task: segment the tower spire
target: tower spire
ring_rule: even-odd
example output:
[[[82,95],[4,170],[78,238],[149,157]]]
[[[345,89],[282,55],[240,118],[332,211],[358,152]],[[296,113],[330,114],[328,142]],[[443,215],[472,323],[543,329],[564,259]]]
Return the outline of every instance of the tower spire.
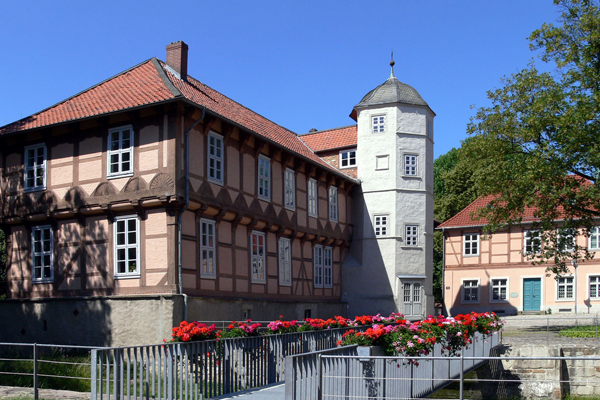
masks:
[[[392,49],[391,56],[391,62],[390,60],[391,71],[390,78],[394,78],[395,77],[393,68],[395,64],[395,63],[393,59],[393,51]]]

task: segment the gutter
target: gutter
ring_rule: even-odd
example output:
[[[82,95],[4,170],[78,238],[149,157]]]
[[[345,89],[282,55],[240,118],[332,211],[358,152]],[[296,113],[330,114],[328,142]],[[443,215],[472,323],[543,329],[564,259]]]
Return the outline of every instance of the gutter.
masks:
[[[206,112],[206,108],[203,106],[201,117],[197,120],[187,129],[186,128],[184,135],[185,139],[185,197],[184,206],[180,211],[178,217],[178,290],[179,294],[183,296],[184,300],[183,321],[187,320],[187,295],[183,292],[182,281],[182,216],[189,206],[189,154],[189,134],[192,129],[204,119]]]

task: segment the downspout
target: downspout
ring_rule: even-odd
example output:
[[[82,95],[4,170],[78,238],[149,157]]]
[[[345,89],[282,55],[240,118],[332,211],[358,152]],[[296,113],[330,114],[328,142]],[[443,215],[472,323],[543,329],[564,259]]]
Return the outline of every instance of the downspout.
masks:
[[[179,280],[178,288],[179,294],[183,296],[184,301],[183,320],[187,320],[187,295],[183,292],[182,279],[182,216],[189,206],[189,139],[189,133],[194,127],[204,119],[206,108],[203,106],[201,117],[197,120],[187,129],[186,128],[184,135],[185,139],[185,195],[184,206],[181,210],[178,216],[178,282]]]

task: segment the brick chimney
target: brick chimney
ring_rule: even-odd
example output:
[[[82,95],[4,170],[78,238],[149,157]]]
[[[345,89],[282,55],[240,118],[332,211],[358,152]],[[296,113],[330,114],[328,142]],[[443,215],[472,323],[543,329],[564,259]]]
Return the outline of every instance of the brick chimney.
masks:
[[[182,41],[178,41],[170,44],[166,46],[167,55],[167,59],[166,61],[167,65],[180,74],[181,79],[185,80],[187,77],[188,48],[188,45]]]

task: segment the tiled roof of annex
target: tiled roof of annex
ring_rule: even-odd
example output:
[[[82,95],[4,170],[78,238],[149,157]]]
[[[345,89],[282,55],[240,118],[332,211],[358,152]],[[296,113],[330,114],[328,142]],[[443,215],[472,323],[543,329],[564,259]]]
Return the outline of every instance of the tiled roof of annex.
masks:
[[[459,228],[464,227],[485,226],[489,221],[487,218],[478,218],[477,215],[478,211],[486,206],[489,202],[497,196],[489,195],[478,198],[458,213],[438,226],[437,229],[446,228]],[[530,207],[526,207],[522,219],[523,222],[532,222],[540,219],[535,216],[536,208]]]
[[[326,162],[318,156],[300,140],[297,134],[275,123],[229,98],[188,75],[186,80],[181,80],[163,61],[153,58],[133,67],[42,111],[7,125],[0,127],[0,136],[77,120],[168,101],[185,100],[210,111],[272,142],[325,168],[350,181],[357,182],[355,178],[349,176]]]
[[[357,124],[353,125],[308,133],[300,135],[299,138],[316,153],[323,151],[348,147],[357,145]]]

